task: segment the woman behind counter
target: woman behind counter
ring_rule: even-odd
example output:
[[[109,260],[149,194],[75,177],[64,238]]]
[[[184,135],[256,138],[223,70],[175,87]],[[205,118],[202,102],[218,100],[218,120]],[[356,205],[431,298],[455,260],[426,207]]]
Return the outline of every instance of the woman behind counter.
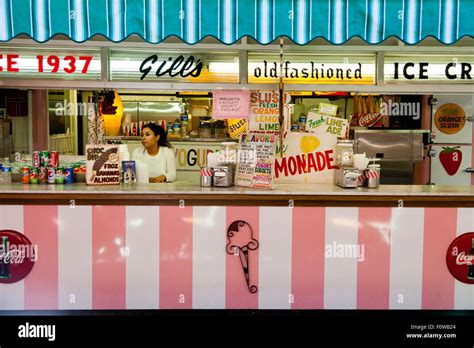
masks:
[[[132,160],[141,161],[148,165],[149,179],[149,183],[155,183],[170,182],[176,180],[176,162],[175,155],[167,138],[165,130],[160,126],[153,123],[148,123],[143,128],[141,132],[141,141],[144,148],[138,148],[133,151]]]

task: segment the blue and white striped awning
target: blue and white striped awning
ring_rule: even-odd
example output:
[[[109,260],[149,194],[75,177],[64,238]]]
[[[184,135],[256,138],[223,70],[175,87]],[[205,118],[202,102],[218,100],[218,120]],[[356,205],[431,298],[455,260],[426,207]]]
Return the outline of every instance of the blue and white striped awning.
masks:
[[[451,44],[466,36],[474,37],[474,0],[0,0],[0,42],[6,42],[24,33],[39,42],[45,42],[60,33],[77,42],[82,42],[100,34],[115,42],[119,42],[134,34],[140,36],[149,43],[158,43],[170,36],[175,36],[190,44],[194,44],[211,35],[226,44],[231,44],[245,36],[251,37],[263,44],[267,44],[282,36],[288,37],[298,44],[305,44],[316,38],[323,38],[334,44],[341,44],[354,37],[359,37],[372,44],[377,44],[391,37],[396,37],[409,44],[414,44],[428,37],[433,37],[446,44]]]

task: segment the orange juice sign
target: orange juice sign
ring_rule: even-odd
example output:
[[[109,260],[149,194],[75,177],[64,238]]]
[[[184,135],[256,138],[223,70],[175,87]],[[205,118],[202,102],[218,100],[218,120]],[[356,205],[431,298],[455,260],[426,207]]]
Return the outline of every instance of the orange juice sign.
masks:
[[[440,106],[436,112],[435,117],[435,125],[442,133],[447,134],[453,134],[457,133],[462,130],[465,124],[466,120],[466,116],[464,111],[462,107],[456,104],[452,103],[448,103]]]

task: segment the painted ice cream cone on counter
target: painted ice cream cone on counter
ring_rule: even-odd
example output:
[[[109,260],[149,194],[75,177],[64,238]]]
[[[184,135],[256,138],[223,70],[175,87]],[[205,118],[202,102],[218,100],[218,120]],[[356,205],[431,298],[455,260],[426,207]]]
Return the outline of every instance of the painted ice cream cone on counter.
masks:
[[[248,290],[252,293],[256,293],[258,291],[258,287],[254,285],[251,285],[250,274],[249,254],[249,250],[255,250],[258,248],[259,244],[257,240],[253,238],[253,231],[250,225],[246,222],[238,219],[230,224],[227,230],[227,241],[226,250],[228,254],[239,256]]]

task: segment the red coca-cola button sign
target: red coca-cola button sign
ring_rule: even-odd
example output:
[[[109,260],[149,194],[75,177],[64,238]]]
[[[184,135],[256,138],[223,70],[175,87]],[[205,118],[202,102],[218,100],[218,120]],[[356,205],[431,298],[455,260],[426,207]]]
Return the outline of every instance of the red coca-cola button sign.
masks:
[[[450,245],[447,251],[446,258],[447,267],[452,275],[458,280],[467,284],[474,284],[474,232],[470,232],[458,236]]]
[[[0,230],[0,283],[8,284],[17,282],[25,278],[31,271],[38,256],[38,250],[36,245],[33,245],[27,237],[21,233],[13,230]]]

